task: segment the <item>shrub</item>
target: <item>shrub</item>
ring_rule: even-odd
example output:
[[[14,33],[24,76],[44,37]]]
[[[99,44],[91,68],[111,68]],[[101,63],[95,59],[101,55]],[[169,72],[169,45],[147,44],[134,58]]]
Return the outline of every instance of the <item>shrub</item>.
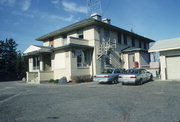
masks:
[[[72,76],[71,78],[73,82],[78,83],[89,82],[93,81],[92,80],[90,75],[83,75],[81,76]]]
[[[49,82],[52,83],[58,83],[60,81],[58,79],[54,80],[55,79],[50,79]]]

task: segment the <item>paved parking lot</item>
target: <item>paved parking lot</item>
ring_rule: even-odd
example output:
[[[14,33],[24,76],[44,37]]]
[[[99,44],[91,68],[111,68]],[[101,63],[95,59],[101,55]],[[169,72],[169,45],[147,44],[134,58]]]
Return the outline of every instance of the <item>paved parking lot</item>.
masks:
[[[27,84],[26,84],[19,81],[15,82],[0,82],[0,122],[37,122],[35,121],[42,122],[99,122],[180,122],[180,82],[172,81],[157,81],[148,83],[141,86],[122,86],[121,84],[109,85],[100,85],[96,83],[88,83],[65,85],[61,85],[43,84],[39,85]]]

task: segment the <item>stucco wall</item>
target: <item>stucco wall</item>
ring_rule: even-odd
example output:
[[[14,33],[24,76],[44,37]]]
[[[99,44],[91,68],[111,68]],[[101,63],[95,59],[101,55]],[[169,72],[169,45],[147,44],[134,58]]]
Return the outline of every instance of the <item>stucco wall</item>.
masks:
[[[67,77],[67,80],[70,80],[71,71],[70,66],[71,68],[70,57],[70,53],[69,51],[61,50],[62,51],[58,51],[54,52],[55,57],[54,58],[54,79],[59,79],[65,76]]]
[[[53,71],[47,71],[45,72],[41,72],[39,73],[40,77],[39,75],[40,78],[40,81],[47,81],[51,79],[54,79]]]
[[[44,41],[43,44],[43,46],[49,46],[49,41]]]

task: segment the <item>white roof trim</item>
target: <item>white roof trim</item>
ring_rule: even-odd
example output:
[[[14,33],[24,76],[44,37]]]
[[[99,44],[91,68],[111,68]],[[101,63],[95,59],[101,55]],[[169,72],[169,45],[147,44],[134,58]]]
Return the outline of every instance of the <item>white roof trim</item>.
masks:
[[[33,45],[30,45],[23,53],[26,55],[30,53],[37,52],[50,52],[50,48],[45,47],[41,47]]]
[[[147,51],[149,52],[153,52],[164,51],[171,50],[180,49],[180,38],[172,38],[174,39],[162,40],[158,41]]]
[[[173,50],[180,49],[180,47],[176,47],[174,48],[170,48],[164,49],[154,50],[150,50],[147,52],[155,52],[164,51]]]

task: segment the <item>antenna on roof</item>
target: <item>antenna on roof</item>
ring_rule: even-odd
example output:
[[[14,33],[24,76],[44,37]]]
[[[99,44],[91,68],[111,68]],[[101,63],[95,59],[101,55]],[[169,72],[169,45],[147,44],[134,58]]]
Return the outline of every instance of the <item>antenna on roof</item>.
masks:
[[[102,15],[101,1],[102,0],[87,0],[88,16],[90,16],[95,13],[100,14],[98,15]]]

